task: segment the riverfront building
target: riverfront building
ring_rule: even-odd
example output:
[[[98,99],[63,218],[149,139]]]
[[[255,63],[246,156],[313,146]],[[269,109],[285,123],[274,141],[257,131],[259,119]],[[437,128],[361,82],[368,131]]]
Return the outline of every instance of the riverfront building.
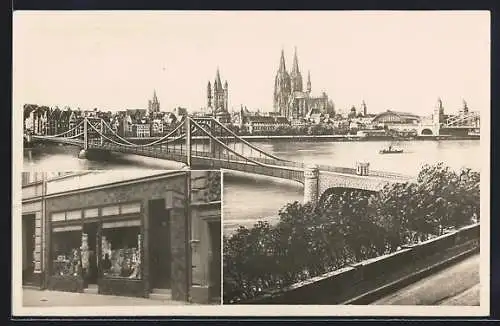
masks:
[[[421,122],[421,117],[417,115],[411,113],[388,110],[385,112],[383,112],[374,117],[372,121],[373,124],[390,125],[395,125],[404,124],[415,125]]]
[[[220,172],[198,171],[144,171],[125,174],[120,171],[101,171],[58,174],[38,173],[23,173],[22,199],[22,238],[23,284],[30,284],[43,289],[168,299],[199,303],[220,302]]]

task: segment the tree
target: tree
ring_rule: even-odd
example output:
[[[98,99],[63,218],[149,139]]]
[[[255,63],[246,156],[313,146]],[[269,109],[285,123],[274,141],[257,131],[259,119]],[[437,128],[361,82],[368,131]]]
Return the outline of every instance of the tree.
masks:
[[[353,189],[334,190],[324,194],[319,205],[292,203],[288,204],[279,211],[280,222],[273,226],[266,222],[258,222],[251,229],[240,227],[233,235],[224,237],[224,303],[233,303],[261,295],[267,291],[280,288],[366,259],[397,251],[402,245],[418,242],[443,233],[446,228],[467,225],[479,219],[479,193],[480,173],[467,169],[454,171],[440,163],[432,166],[427,165],[422,168],[415,182],[388,185],[379,192],[374,193]]]

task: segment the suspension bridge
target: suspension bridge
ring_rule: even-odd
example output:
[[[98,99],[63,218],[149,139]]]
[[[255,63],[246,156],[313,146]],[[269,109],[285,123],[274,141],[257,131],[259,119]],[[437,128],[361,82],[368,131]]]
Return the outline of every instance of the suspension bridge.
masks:
[[[121,136],[103,119],[85,117],[78,123],[67,131],[54,135],[31,135],[32,140],[38,142],[50,142],[77,146],[81,148],[80,157],[84,157],[91,152],[114,152],[138,155],[185,163],[190,168],[217,169],[223,169],[263,175],[295,181],[304,185],[304,202],[312,201],[317,202],[319,197],[327,190],[333,188],[341,188],[360,189],[370,191],[378,191],[387,183],[403,182],[408,181],[409,177],[394,173],[371,171],[366,163],[361,164],[355,168],[340,167],[325,165],[309,165],[280,158],[263,150],[243,139],[217,120],[211,117],[193,117],[185,116],[173,129],[164,136],[150,142],[142,144],[135,143]]]

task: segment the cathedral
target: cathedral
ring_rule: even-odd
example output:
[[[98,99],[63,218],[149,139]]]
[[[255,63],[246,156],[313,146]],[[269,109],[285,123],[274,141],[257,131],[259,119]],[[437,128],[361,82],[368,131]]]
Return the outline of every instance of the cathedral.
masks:
[[[323,92],[320,96],[316,97],[311,96],[311,80],[309,71],[307,77],[306,90],[303,89],[303,80],[299,68],[296,48],[295,50],[291,74],[287,73],[284,55],[284,51],[282,49],[279,68],[275,78],[274,99],[273,104],[274,112],[291,120],[295,120],[303,118],[312,110],[318,111],[324,114],[334,114],[334,105],[332,101],[328,99],[327,94]]]

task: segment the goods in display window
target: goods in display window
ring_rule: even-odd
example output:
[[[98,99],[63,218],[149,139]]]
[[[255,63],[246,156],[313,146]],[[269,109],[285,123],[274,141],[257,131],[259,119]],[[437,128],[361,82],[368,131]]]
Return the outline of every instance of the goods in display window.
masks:
[[[53,234],[53,249],[52,274],[58,276],[80,276],[82,272],[82,264],[80,248],[80,232],[58,232]]]
[[[102,237],[102,259],[101,264],[103,275],[110,278],[142,279],[141,266],[141,256],[140,252],[141,244],[141,236],[139,228],[126,228],[108,229]]]
[[[54,275],[63,276],[77,276],[81,275],[81,270],[80,255],[78,249],[72,249],[71,253],[66,255],[62,254],[57,256],[57,257],[53,262],[53,269]]]

